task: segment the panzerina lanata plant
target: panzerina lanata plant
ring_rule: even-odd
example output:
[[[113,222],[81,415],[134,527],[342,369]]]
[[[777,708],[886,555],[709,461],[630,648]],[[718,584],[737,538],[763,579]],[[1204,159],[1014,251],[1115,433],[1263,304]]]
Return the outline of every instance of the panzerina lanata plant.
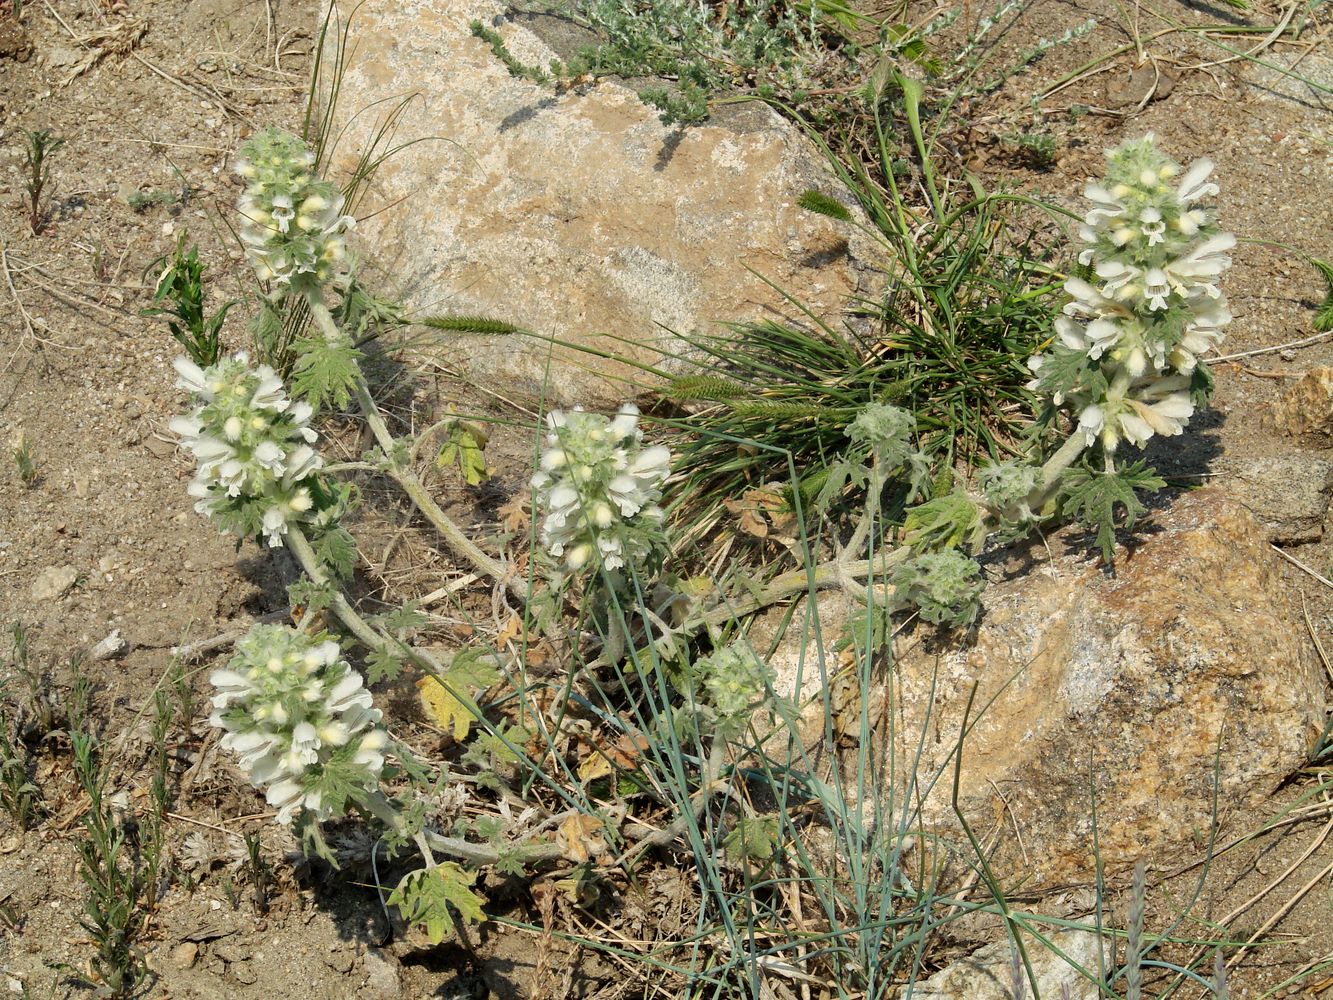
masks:
[[[546,416],[549,429],[541,459],[541,469],[531,480],[537,507],[546,511],[541,530],[541,543],[570,573],[600,566],[610,572],[645,563],[657,547],[664,515],[658,504],[670,464],[670,451],[664,446],[645,447],[636,407],[626,403],[614,419],[577,409],[568,412],[554,411]]]
[[[250,261],[260,279],[284,286],[319,285],[339,278],[345,269],[346,252],[345,233],[355,225],[353,217],[342,214],[344,199],[330,182],[319,179],[313,172],[316,157],[296,136],[271,128],[258,133],[243,146],[235,169],[247,182],[239,207],[243,222],[240,234]]]
[[[210,681],[218,693],[213,696],[210,723],[225,731],[220,745],[233,752],[253,785],[265,788],[268,803],[278,809],[277,821],[287,825],[304,809],[320,821],[344,810],[348,800],[364,799],[377,792],[388,738],[361,677],[341,656],[338,643],[279,626],[257,626],[237,644],[237,652],[226,668],[211,672]]]
[[[251,366],[247,354],[240,353],[204,370],[185,357],[177,358],[178,386],[191,392],[198,403],[191,414],[173,419],[170,425],[199,464],[188,492],[198,499],[196,510],[218,521],[222,529],[248,535],[262,532],[271,546],[280,546],[289,522],[310,518],[319,487],[315,477],[323,462],[312,446],[318,437],[309,424],[313,409],[305,402],[288,400],[281,380],[267,365]]]
[[[1200,203],[1219,190],[1209,179],[1214,164],[1202,158],[1185,170],[1158,150],[1150,134],[1108,152],[1108,174],[1103,183],[1089,183],[1083,192],[1092,205],[1079,232],[1086,245],[1078,261],[1091,270],[1087,280],[1072,276],[1064,285],[1071,298],[1055,324],[1057,343],[1052,353],[1035,356],[1029,363],[1036,375],[1031,387],[1047,393],[1055,406],[1069,406],[1088,445],[1099,441],[1108,460],[1123,440],[1140,447],[1155,435],[1179,435],[1208,390],[1209,378],[1197,359],[1220,342],[1231,316],[1216,283],[1231,261],[1227,253],[1236,243],[1233,235],[1218,231],[1211,214]]]

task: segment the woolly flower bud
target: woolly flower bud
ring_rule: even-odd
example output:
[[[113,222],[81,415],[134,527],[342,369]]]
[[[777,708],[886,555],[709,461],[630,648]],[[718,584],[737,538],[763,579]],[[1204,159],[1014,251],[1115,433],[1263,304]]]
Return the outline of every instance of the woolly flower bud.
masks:
[[[637,408],[627,403],[614,419],[576,409],[568,412],[554,411],[547,416],[548,430],[539,470],[531,481],[537,506],[546,511],[540,538],[547,551],[573,572],[596,565],[611,571],[625,568],[627,562],[645,559],[653,550],[664,515],[658,505],[672,456],[663,446],[644,447]]]
[[[381,717],[360,677],[341,657],[337,643],[285,627],[258,625],[236,645],[236,654],[225,668],[213,671],[209,679],[215,690],[210,724],[224,731],[220,746],[236,754],[238,764],[255,787],[265,788],[268,803],[278,809],[277,822],[288,825],[303,808],[322,821],[334,814],[335,801],[348,798],[348,789],[370,792],[377,790],[388,736],[378,726]]]
[[[345,257],[345,233],[355,225],[353,217],[341,214],[344,201],[331,183],[319,179],[311,172],[316,158],[297,137],[273,128],[260,132],[241,147],[235,171],[248,181],[238,207],[243,220],[240,232],[247,256],[261,280],[287,285],[309,282],[320,284],[340,277],[340,266]]]
[[[186,358],[177,358],[178,386],[192,392],[198,404],[190,414],[172,419],[170,426],[197,461],[197,471],[188,491],[198,499],[197,512],[219,520],[223,528],[244,534],[265,533],[271,546],[280,546],[289,521],[302,518],[313,506],[311,486],[323,460],[310,446],[318,437],[309,424],[313,409],[305,402],[292,402],[286,397],[281,380],[267,365],[250,366],[247,354],[239,353],[204,370]]]
[[[982,493],[988,506],[1006,515],[1019,519],[1029,519],[1034,515],[1026,501],[1036,488],[1039,472],[1034,466],[1012,460],[1007,462],[988,465],[980,471],[979,480]]]
[[[901,598],[917,607],[923,619],[934,624],[969,625],[975,621],[980,609],[979,598],[984,586],[979,565],[956,549],[945,549],[940,551],[919,555],[901,566],[892,578]]]
[[[855,442],[868,443],[882,465],[890,469],[902,466],[913,451],[911,437],[915,429],[915,419],[910,412],[887,404],[871,403],[860,410],[847,429],[848,436]]]
[[[694,662],[691,672],[698,678],[719,719],[726,721],[737,719],[764,701],[775,677],[774,672],[758,656],[747,641],[741,640]]]

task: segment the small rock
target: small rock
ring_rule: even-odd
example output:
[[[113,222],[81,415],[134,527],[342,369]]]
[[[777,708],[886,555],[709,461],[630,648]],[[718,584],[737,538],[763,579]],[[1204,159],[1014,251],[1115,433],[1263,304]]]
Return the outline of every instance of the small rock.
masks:
[[[1011,943],[1006,941],[986,946],[970,955],[953,963],[932,976],[912,994],[918,1000],[1007,1000],[1036,993],[1043,997],[1059,998],[1066,995],[1070,1000],[1093,1000],[1100,995],[1097,986],[1089,982],[1073,965],[1095,970],[1098,965],[1098,941],[1094,934],[1078,931],[1057,931],[1049,935],[1052,946],[1067,957],[1063,958],[1033,938],[1024,936],[1024,949],[1036,980],[1034,984],[1023,975],[1023,988],[1016,992],[1014,964],[1016,953]]]
[[[1289,349],[1279,352],[1279,357],[1286,362],[1293,362],[1296,360],[1297,354],[1295,350]]]
[[[27,35],[21,24],[12,16],[0,16],[0,59],[11,58],[18,62],[24,62],[31,56],[32,48]]]
[[[233,964],[230,967],[230,972],[237,982],[243,985],[251,985],[257,982],[258,976],[253,967],[252,963],[248,961]]]
[[[80,51],[72,47],[59,44],[55,44],[45,48],[44,54],[47,64],[52,67],[60,67],[71,66],[78,62],[81,57]]]
[[[151,434],[144,441],[145,448],[156,458],[163,459],[170,457],[178,449],[176,442],[163,439],[155,434]]]
[[[1274,430],[1288,435],[1323,434],[1333,433],[1333,367],[1321,366],[1309,370],[1300,380],[1293,385],[1273,407],[1265,422]]]
[[[178,969],[190,969],[198,958],[199,949],[196,943],[187,941],[179,944],[174,948],[171,954],[171,961]]]
[[[124,654],[128,650],[129,645],[122,635],[120,629],[116,629],[90,649],[90,656],[95,661],[102,661],[116,658]]]
[[[1323,534],[1325,520],[1333,491],[1333,462],[1306,454],[1263,458],[1225,462],[1220,485],[1224,491],[1247,509],[1267,528],[1269,541],[1275,544],[1301,544],[1319,541]]]
[[[369,948],[362,957],[362,965],[366,978],[365,985],[359,996],[366,1000],[397,1000],[401,995],[401,988],[398,963],[386,955],[381,949]]]
[[[31,589],[32,598],[37,601],[46,601],[60,598],[73,588],[78,578],[78,572],[73,566],[66,565],[57,567],[48,567],[39,574]]]
[[[325,964],[330,968],[339,973],[345,974],[351,971],[354,963],[354,956],[341,948],[332,951],[324,957]]]

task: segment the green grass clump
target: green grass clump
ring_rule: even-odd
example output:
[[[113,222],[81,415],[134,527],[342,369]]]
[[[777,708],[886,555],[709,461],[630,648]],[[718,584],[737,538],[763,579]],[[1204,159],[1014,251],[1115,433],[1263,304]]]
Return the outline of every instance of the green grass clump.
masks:
[[[844,204],[826,192],[808,192],[800,201],[804,208],[862,229],[881,249],[882,294],[856,303],[859,322],[839,329],[807,313],[805,324],[764,322],[735,326],[727,334],[688,336],[698,370],[674,379],[663,395],[694,410],[681,425],[696,434],[682,448],[682,521],[711,524],[723,502],[756,485],[785,478],[789,460],[797,471],[800,500],[808,504],[823,488],[829,467],[842,459],[850,443],[844,429],[862,408],[873,403],[891,404],[915,413],[918,443],[944,481],[957,461],[974,462],[1014,455],[1037,407],[1026,385],[1032,376],[1025,363],[1047,340],[1059,279],[1039,232],[1018,222],[1021,206],[1048,208],[1024,197],[985,192],[974,179],[967,186],[938,184],[929,148],[919,132],[919,96],[906,81],[903,117],[917,136],[914,178],[924,196],[914,203],[898,176],[899,151],[890,139],[892,124],[873,108],[871,134],[877,162],[868,163],[815,137],[869,224],[856,223]],[[762,442],[763,447],[737,447],[737,441]],[[855,493],[841,497],[838,503],[856,502]]]

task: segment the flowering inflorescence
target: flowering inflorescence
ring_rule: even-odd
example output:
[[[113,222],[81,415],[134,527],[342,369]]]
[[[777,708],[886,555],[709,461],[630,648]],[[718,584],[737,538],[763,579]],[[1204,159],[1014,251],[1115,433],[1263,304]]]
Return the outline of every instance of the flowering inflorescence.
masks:
[[[341,213],[345,201],[333,185],[313,174],[316,158],[299,138],[271,127],[257,134],[241,147],[236,169],[247,183],[238,207],[243,220],[240,234],[250,261],[260,279],[285,286],[313,281],[316,286],[340,276],[346,256],[345,234],[354,224],[352,217]]]
[[[547,551],[572,572],[599,566],[611,572],[639,564],[653,553],[665,515],[658,505],[670,463],[670,451],[664,446],[645,447],[636,407],[626,404],[614,419],[577,409],[568,412],[554,411],[546,416],[549,429],[541,459],[541,469],[531,480],[537,507],[546,511],[540,538]]]
[[[268,803],[278,809],[277,822],[289,824],[302,808],[321,821],[344,809],[347,799],[377,791],[388,738],[360,676],[342,657],[337,642],[313,637],[287,627],[258,625],[236,645],[236,654],[226,668],[213,671],[209,679],[216,691],[210,723],[225,732],[220,745],[236,754],[252,785],[265,788]]]
[[[186,357],[177,358],[178,386],[191,392],[198,403],[191,414],[173,419],[170,425],[199,464],[188,492],[197,499],[196,511],[218,520],[222,528],[244,534],[264,533],[271,546],[280,546],[289,522],[313,518],[321,458],[311,445],[318,439],[309,423],[313,411],[307,403],[287,399],[281,379],[267,365],[251,366],[247,354],[239,353],[203,370]]]
[[[1055,405],[1069,404],[1077,414],[1078,426],[1089,444],[1099,440],[1108,455],[1124,440],[1140,447],[1156,434],[1180,434],[1209,382],[1197,359],[1220,342],[1232,317],[1217,285],[1236,239],[1217,230],[1211,215],[1200,203],[1219,190],[1209,179],[1214,164],[1203,158],[1184,171],[1156,148],[1152,135],[1108,151],[1108,173],[1104,183],[1089,183],[1083,192],[1092,205],[1079,232],[1086,245],[1078,260],[1091,270],[1087,280],[1072,276],[1064,285],[1071,298],[1055,324],[1057,343],[1051,353],[1034,357],[1028,363],[1037,376],[1030,387],[1049,393]]]

